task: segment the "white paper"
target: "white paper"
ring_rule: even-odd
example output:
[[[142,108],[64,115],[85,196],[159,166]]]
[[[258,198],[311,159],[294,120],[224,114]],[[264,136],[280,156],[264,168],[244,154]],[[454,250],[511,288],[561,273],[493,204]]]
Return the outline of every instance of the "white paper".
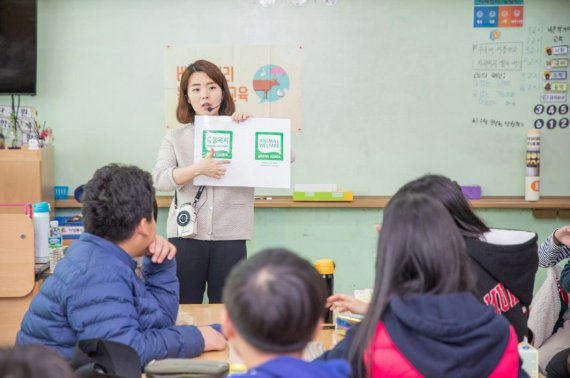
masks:
[[[290,188],[291,146],[290,119],[254,118],[235,124],[229,116],[196,116],[195,123],[194,158],[195,162],[206,156],[210,148],[214,148],[216,159],[223,159],[232,161],[226,165],[227,171],[223,178],[217,179],[201,175],[194,179],[194,185],[221,186],[259,187],[272,188]]]

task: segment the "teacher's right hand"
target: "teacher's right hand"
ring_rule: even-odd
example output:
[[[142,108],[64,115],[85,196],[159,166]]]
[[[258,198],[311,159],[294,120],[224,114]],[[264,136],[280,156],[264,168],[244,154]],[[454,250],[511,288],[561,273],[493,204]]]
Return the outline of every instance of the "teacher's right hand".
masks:
[[[226,169],[225,165],[230,163],[230,160],[220,160],[214,159],[214,149],[212,148],[207,156],[201,160],[196,163],[196,167],[199,173],[199,174],[218,179],[222,178],[226,174]]]

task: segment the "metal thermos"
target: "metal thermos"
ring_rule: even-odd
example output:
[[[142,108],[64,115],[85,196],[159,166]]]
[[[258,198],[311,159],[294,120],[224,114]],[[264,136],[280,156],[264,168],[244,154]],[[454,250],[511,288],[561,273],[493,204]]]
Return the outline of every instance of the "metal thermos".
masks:
[[[329,296],[333,294],[334,286],[334,273],[335,265],[333,259],[320,259],[315,262],[314,265],[315,268],[324,280],[327,288],[327,295]],[[333,313],[327,308],[323,311],[324,323],[333,323]]]

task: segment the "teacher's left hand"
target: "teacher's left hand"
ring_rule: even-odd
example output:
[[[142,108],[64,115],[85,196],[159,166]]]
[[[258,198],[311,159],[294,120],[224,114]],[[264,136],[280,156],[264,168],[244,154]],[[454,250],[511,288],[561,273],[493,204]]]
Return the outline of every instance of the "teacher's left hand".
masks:
[[[242,122],[246,120],[251,117],[251,115],[247,113],[234,112],[232,115],[232,120],[237,123]]]

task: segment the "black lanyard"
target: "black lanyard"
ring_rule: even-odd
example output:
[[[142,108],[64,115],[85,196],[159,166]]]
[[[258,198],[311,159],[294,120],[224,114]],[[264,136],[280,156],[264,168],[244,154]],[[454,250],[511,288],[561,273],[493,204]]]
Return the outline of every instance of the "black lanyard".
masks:
[[[203,186],[200,186],[196,195],[193,202],[192,201],[192,206],[195,207],[199,200],[205,188],[205,186],[201,185]],[[175,191],[175,201],[174,205],[176,210],[178,207],[177,195],[177,191]]]

